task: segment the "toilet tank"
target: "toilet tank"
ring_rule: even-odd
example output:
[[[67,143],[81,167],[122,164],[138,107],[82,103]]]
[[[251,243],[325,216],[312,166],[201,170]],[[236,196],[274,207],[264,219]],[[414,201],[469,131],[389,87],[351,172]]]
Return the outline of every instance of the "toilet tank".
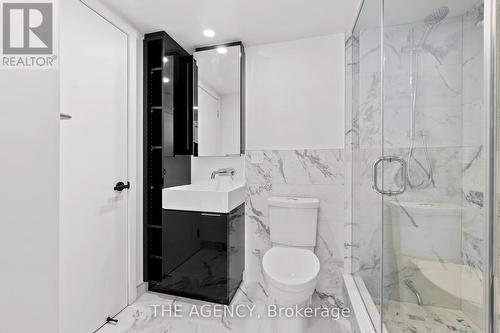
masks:
[[[270,239],[273,244],[278,245],[294,247],[303,247],[312,248],[316,245],[317,224],[318,216],[319,200],[315,198],[281,197],[270,197],[268,200],[270,228]]]

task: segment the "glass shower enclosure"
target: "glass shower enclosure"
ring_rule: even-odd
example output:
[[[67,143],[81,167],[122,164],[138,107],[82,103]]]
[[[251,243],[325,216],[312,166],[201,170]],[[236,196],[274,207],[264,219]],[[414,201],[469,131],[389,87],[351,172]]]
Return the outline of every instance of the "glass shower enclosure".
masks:
[[[495,1],[459,0],[364,0],[346,46],[349,106],[347,110],[348,128],[346,160],[352,179],[349,199],[351,231],[351,272],[376,332],[493,332],[494,323],[495,231],[496,207],[495,194],[496,134],[494,62],[496,58],[495,46],[497,7]]]

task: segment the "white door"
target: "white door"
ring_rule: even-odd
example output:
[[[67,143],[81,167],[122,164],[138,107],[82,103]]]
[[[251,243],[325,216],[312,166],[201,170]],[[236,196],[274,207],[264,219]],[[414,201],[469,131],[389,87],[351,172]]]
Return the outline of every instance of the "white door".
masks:
[[[61,179],[60,272],[60,333],[92,333],[105,323],[107,316],[113,316],[127,306],[127,190],[120,192],[113,189],[118,181],[127,181],[127,35],[77,0],[61,1],[60,22],[61,112],[71,115],[72,120],[61,120]]]

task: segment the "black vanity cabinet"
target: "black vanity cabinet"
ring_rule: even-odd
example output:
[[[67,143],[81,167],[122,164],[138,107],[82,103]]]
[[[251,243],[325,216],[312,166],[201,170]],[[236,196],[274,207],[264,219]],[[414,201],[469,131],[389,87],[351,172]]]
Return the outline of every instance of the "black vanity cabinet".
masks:
[[[224,304],[229,304],[242,280],[242,276],[244,268],[244,203],[227,214],[170,210],[163,210],[162,237],[156,240],[162,246],[156,248],[159,260],[156,264],[161,265],[161,274],[150,278],[149,285],[149,290]]]

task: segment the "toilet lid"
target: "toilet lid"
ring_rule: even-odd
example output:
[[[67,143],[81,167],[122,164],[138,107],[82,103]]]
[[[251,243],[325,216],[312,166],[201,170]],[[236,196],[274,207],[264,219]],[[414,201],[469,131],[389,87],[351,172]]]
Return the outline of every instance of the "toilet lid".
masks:
[[[263,270],[274,280],[282,284],[289,285],[297,285],[304,284],[316,278],[319,272],[320,266],[319,260],[313,252],[308,250],[296,248],[273,247],[264,254],[263,261]]]

